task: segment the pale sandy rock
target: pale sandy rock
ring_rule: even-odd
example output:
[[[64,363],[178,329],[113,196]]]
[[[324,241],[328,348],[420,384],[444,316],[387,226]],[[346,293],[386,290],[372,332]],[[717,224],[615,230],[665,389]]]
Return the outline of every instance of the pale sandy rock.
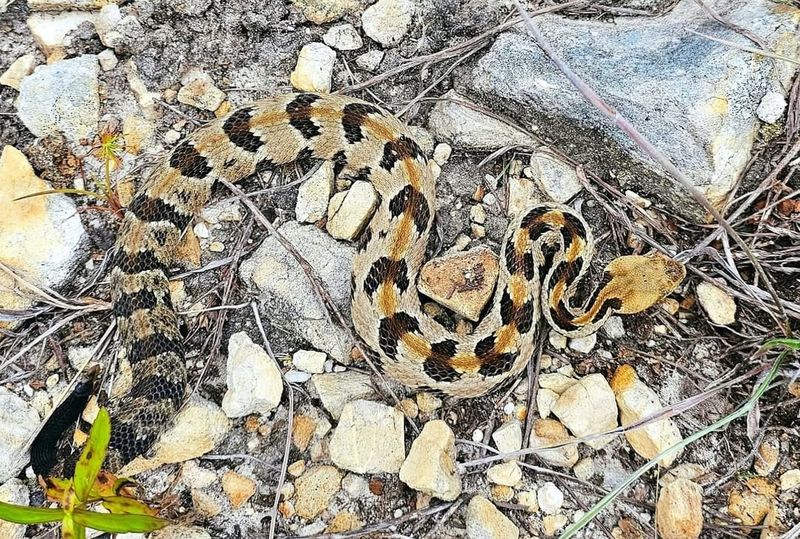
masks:
[[[149,539],[211,539],[211,535],[206,531],[203,528],[191,526],[177,525],[171,525],[152,533],[149,537]]]
[[[333,497],[339,489],[341,484],[341,474],[335,467],[327,465],[320,465],[309,469],[299,478],[295,482],[295,497],[294,506],[298,515],[307,520],[312,519],[328,507]]]
[[[544,485],[537,490],[537,499],[540,509],[546,514],[555,514],[562,507],[564,500],[564,495],[554,483],[548,481],[544,483]]]
[[[471,499],[467,508],[466,519],[466,531],[468,539],[519,539],[519,530],[514,523],[495,507],[495,505],[483,496],[477,495]]]
[[[378,196],[370,182],[356,181],[347,191],[338,193],[332,197],[328,206],[328,219],[326,228],[333,238],[348,240],[354,240],[361,232],[369,221],[378,203]]]
[[[403,415],[398,410],[379,403],[363,400],[348,402],[344,407],[339,422],[331,438],[329,448],[331,460],[340,468],[358,473],[398,473],[405,458]]]
[[[114,69],[118,64],[118,59],[116,55],[113,50],[109,49],[105,49],[97,55],[97,57],[101,67],[104,71],[109,71]],[[126,141],[127,144],[127,138]]]
[[[577,478],[586,481],[590,479],[596,472],[594,461],[591,457],[584,457],[577,462],[572,468],[573,472]]]
[[[597,338],[597,333],[593,333],[583,337],[569,339],[569,348],[577,352],[587,354],[591,352],[596,344]]]
[[[16,105],[19,118],[32,133],[39,137],[62,132],[68,140],[75,142],[88,137],[96,132],[99,118],[99,95],[98,78],[100,70],[96,55],[85,55],[41,66],[22,80]]]
[[[279,367],[263,348],[254,343],[244,331],[231,335],[228,346],[228,357],[226,369],[226,378],[227,390],[222,401],[222,409],[229,418],[241,417],[252,413],[265,414],[279,405],[283,390],[283,383]]]
[[[522,446],[522,440],[523,436],[521,422],[513,420],[502,425],[492,433],[492,438],[498,450],[502,453],[508,453],[520,450]]]
[[[737,307],[734,299],[723,290],[707,282],[703,282],[697,285],[697,299],[713,323],[720,325],[730,325],[736,323],[736,313]]]
[[[423,413],[429,414],[442,407],[442,399],[429,392],[423,391],[416,394],[416,401],[420,412]]]
[[[783,473],[780,477],[780,491],[788,491],[800,487],[800,469],[792,469]]]
[[[323,41],[332,48],[344,51],[357,50],[363,46],[363,40],[353,25],[348,23],[332,26],[323,36]]]
[[[567,428],[577,437],[585,437],[589,435],[611,430],[617,427],[617,421],[618,409],[614,395],[608,383],[602,374],[596,373],[584,377],[561,393],[559,399],[553,407],[552,411]],[[603,448],[611,439],[609,435],[586,442],[595,449]]]
[[[211,492],[199,489],[191,489],[190,493],[194,509],[201,514],[207,517],[213,517],[221,513],[225,504],[225,497],[218,492]]]
[[[548,151],[541,149],[536,151],[531,155],[530,162],[531,173],[541,190],[552,200],[556,202],[565,203],[582,191],[583,186],[575,172],[575,168]]]
[[[28,506],[30,502],[30,494],[28,488],[22,480],[16,478],[12,478],[0,486],[0,502],[24,506]],[[28,526],[12,523],[4,520],[0,520],[0,536],[4,539],[23,539]]]
[[[659,480],[659,485],[664,486],[675,480],[680,478],[687,479],[691,481],[695,481],[707,473],[706,469],[701,465],[693,463],[682,463],[672,468],[662,475]]]
[[[622,339],[626,334],[622,318],[618,316],[610,316],[603,325],[602,327],[606,335],[611,339]]]
[[[375,395],[369,375],[349,371],[348,372],[320,374],[312,376],[312,383],[324,407],[334,419],[338,420],[346,404],[351,401],[370,397]]]
[[[293,354],[292,363],[296,368],[308,373],[315,373],[320,374],[325,372],[325,362],[327,358],[326,354],[322,352],[310,350],[298,350]]]
[[[248,501],[256,492],[257,488],[256,482],[250,478],[233,471],[227,471],[222,478],[222,488],[233,508],[238,508]]]
[[[472,150],[493,150],[511,145],[534,146],[535,142],[527,135],[514,129],[506,124],[459,102],[470,102],[451,89],[433,108],[429,117],[428,128],[437,140],[445,141],[454,147]]]
[[[787,102],[785,96],[781,92],[771,91],[766,93],[760,102],[756,112],[759,119],[767,123],[773,124],[782,119],[787,106]]]
[[[178,413],[171,425],[158,441],[154,450],[154,457],[147,459],[139,457],[123,468],[120,475],[132,475],[157,468],[163,464],[184,462],[188,460],[197,458],[213,450],[228,434],[230,427],[229,421],[222,410],[216,404],[194,395]]]
[[[780,457],[780,441],[778,437],[772,434],[767,434],[759,446],[754,461],[754,470],[761,476],[768,476],[774,471],[778,464]]]
[[[386,47],[390,47],[399,43],[406,34],[411,24],[414,11],[414,3],[410,0],[379,0],[362,13],[362,27],[366,35]]]
[[[241,205],[238,200],[232,199],[233,200],[222,201],[205,207],[201,212],[201,216],[203,220],[211,224],[215,224],[223,222],[238,222],[242,220],[242,214]]]
[[[305,45],[300,51],[296,66],[290,76],[290,82],[295,88],[305,91],[329,93],[331,89],[331,78],[336,57],[335,51],[322,43],[315,42]]]
[[[201,467],[194,459],[183,463],[181,470],[181,478],[182,482],[191,488],[200,489],[207,488],[217,480],[217,475],[215,471]]]
[[[620,412],[621,425],[626,426],[645,418],[656,413],[663,408],[657,394],[639,379],[633,367],[627,364],[619,367],[612,378],[611,384]],[[624,433],[625,437],[636,452],[648,461],[668,448],[680,442],[682,438],[677,426],[671,419],[664,419]],[[660,464],[668,468],[683,451],[679,451],[660,460]]]
[[[702,488],[688,479],[680,478],[662,488],[656,506],[656,522],[658,530],[664,539],[694,539],[700,536],[703,526],[702,499]]]
[[[366,2],[362,0],[290,0],[296,6],[310,22],[319,25],[334,21],[339,19],[346,15],[353,14],[361,11],[365,6]]]
[[[568,519],[566,515],[560,514],[556,514],[554,515],[545,515],[542,520],[545,536],[552,537],[556,535],[556,533],[568,523]]]
[[[487,478],[490,482],[499,485],[514,487],[518,485],[522,479],[522,471],[519,465],[515,460],[492,466],[486,472]]]
[[[526,510],[531,513],[535,513],[539,511],[539,507],[537,498],[537,494],[535,490],[525,490],[527,491],[522,491],[517,494],[517,503],[524,506]]]
[[[440,143],[435,146],[433,153],[433,160],[440,165],[443,165],[449,160],[452,153],[452,147],[448,144],[444,143]]]
[[[540,388],[548,389],[559,395],[565,392],[569,388],[578,383],[578,380],[557,372],[555,373],[541,373],[538,380]]]
[[[89,12],[70,11],[58,13],[35,13],[29,16],[26,22],[32,35],[40,49],[45,55],[50,63],[66,57],[64,40],[66,36],[84,22],[94,22],[96,14]]]
[[[407,457],[403,463],[399,473],[400,480],[416,491],[447,501],[455,500],[461,493],[461,480],[456,467],[456,455],[454,434],[450,428],[444,421],[434,420],[426,423],[421,433],[414,441]]]
[[[123,17],[120,9],[117,3],[110,3],[101,8],[94,21],[95,28],[102,43],[107,47],[112,48],[120,42],[122,38],[122,34],[115,30],[118,24],[122,21]]]
[[[737,519],[745,526],[755,526],[760,525],[770,511],[778,487],[763,477],[751,477],[742,484],[731,490],[728,496],[728,514]]]
[[[297,220],[301,222],[312,223],[322,219],[326,214],[330,197],[333,192],[334,186],[334,176],[333,163],[330,161],[325,161],[316,172],[298,188],[297,200],[295,207],[295,213]]]
[[[36,66],[36,57],[32,54],[26,54],[16,59],[0,77],[0,85],[5,85],[13,88],[19,91],[21,81],[27,76],[31,74]]]
[[[108,4],[112,0],[27,0],[28,7],[32,11],[56,11],[79,10],[97,10]]]
[[[460,315],[474,321],[478,320],[481,312],[493,294],[499,271],[499,262],[496,254],[487,247],[479,247],[466,252],[451,253],[427,262],[421,270],[417,285],[420,292]]]
[[[225,98],[225,93],[216,87],[213,80],[210,75],[197,68],[191,68],[181,78],[181,82],[182,86],[178,92],[177,97],[178,101],[185,104],[204,110],[213,111],[217,110]]]
[[[356,57],[356,65],[362,69],[373,73],[379,66],[383,59],[385,54],[382,50],[377,49],[362,54]]]
[[[37,286],[57,288],[63,285],[71,278],[73,269],[85,258],[84,246],[88,239],[75,205],[69,197],[59,194],[15,200],[26,195],[51,189],[50,184],[37,177],[24,154],[12,146],[4,146],[0,157],[0,261],[19,272],[26,280]],[[11,309],[25,309],[33,304],[25,285],[4,274],[0,274],[0,308]]]
[[[553,329],[551,329],[548,334],[548,340],[551,346],[557,350],[561,350],[567,347],[568,340],[566,336]]]
[[[567,430],[560,422],[552,419],[538,419],[533,422],[530,437],[529,444],[531,448],[541,447],[563,443],[571,439]],[[549,464],[560,467],[571,468],[578,460],[579,456],[577,444],[571,444],[560,447],[538,451],[537,456]]]
[[[123,65],[128,83],[137,100],[138,104],[145,116],[147,118],[152,120],[159,117],[156,107],[156,102],[160,99],[160,95],[156,92],[152,92],[148,90],[138,71],[138,68],[132,60],[126,60]]]
[[[559,394],[552,390],[540,387],[537,391],[536,398],[537,410],[541,418],[545,419],[550,415],[552,408],[557,401],[559,396]]]
[[[510,216],[519,216],[524,211],[532,205],[542,202],[543,198],[533,181],[519,176],[511,176],[509,180],[509,195],[508,212]],[[564,340],[564,346],[566,346],[566,337]]]

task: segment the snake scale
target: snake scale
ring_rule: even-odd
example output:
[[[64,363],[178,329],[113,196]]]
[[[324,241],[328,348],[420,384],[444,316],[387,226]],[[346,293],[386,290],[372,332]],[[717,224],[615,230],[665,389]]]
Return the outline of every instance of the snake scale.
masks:
[[[128,207],[119,232],[111,277],[113,306],[123,350],[132,368],[134,383],[127,394],[111,403],[112,429],[108,468],[115,469],[148,451],[183,402],[188,379],[182,340],[168,285],[168,275],[182,235],[209,198],[216,179],[234,182],[258,172],[304,158],[331,160],[338,178],[370,181],[380,196],[379,206],[360,239],[352,274],[352,315],[354,328],[384,373],[411,387],[432,389],[455,397],[474,397],[485,393],[522,371],[530,358],[541,319],[564,335],[575,337],[593,333],[612,313],[637,313],[660,301],[681,282],[686,272],[681,264],[661,255],[619,257],[607,265],[602,280],[582,307],[570,304],[588,267],[595,246],[591,231],[578,212],[558,204],[533,205],[513,218],[501,246],[501,269],[493,303],[471,335],[452,334],[422,311],[415,283],[422,264],[435,210],[435,181],[424,154],[403,123],[377,106],[349,97],[305,93],[284,95],[247,105],[198,129],[178,144],[149,176]]]

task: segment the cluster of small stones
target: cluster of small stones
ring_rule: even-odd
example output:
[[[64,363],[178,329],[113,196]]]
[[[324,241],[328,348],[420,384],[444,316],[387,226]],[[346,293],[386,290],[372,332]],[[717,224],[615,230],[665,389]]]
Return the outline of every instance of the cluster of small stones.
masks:
[[[648,461],[683,439],[675,421],[666,418],[618,437],[598,435],[646,418],[664,407],[661,397],[640,378],[635,367],[623,363],[609,380],[600,373],[577,376],[571,365],[544,354],[532,411],[528,409],[525,381],[505,399],[501,422],[491,433],[476,429],[471,438],[507,456],[485,467],[482,485],[476,490],[459,462],[459,446],[439,397],[422,391],[391,405],[380,399],[369,375],[349,368],[327,351],[302,349],[277,360],[246,331],[229,336],[224,396],[219,404],[196,396],[187,403],[150,458],[133,462],[124,473],[149,472],[147,486],[158,496],[171,484],[187,492],[194,512],[207,519],[225,516],[257,528],[267,516],[271,484],[261,480],[256,459],[230,459],[218,467],[205,458],[239,434],[248,454],[258,454],[272,433],[286,397],[285,383],[300,384],[322,407],[305,405],[290,418],[292,459],[279,492],[278,510],[289,531],[301,535],[350,532],[367,524],[358,508],[377,506],[384,489],[395,477],[417,494],[412,508],[421,509],[439,501],[468,500],[460,514],[468,538],[517,538],[533,529],[552,537],[584,515],[555,482],[527,472],[514,453],[524,448],[558,446],[537,451],[539,460],[584,482],[604,473],[596,461],[602,448],[627,446]],[[143,31],[134,11],[104,2],[66,1],[47,7],[47,2],[28,0],[32,13],[27,23],[41,53],[20,55],[0,77],[0,83],[19,91],[17,110],[20,119],[37,138],[59,132],[72,144],[97,132],[101,108],[99,81],[103,72],[123,70],[139,109],[121,122],[129,153],[135,156],[154,135],[159,100],[223,116],[233,105],[210,75],[195,67],[182,74],[179,86],[159,93],[149,89],[125,54],[126,39]],[[453,147],[485,151],[516,144],[534,149],[529,161],[512,160],[507,173],[508,214],[516,214],[533,201],[568,202],[584,188],[574,168],[528,135],[474,109],[454,91],[433,107],[425,137],[447,142],[430,145],[432,171],[437,178],[452,155]],[[329,25],[321,40],[303,46],[288,80],[300,91],[330,92],[337,62],[343,53],[355,54],[355,65],[367,72],[377,72],[387,51],[399,45],[412,27],[416,5],[410,0],[381,0],[369,6],[359,0],[292,0],[310,23]],[[418,287],[435,302],[425,306],[433,315],[448,307],[457,314],[456,331],[468,333],[493,293],[498,271],[498,259],[487,250],[466,248],[487,235],[488,221],[501,213],[497,178],[488,174],[470,197],[469,234],[460,234],[447,255],[426,264]],[[295,209],[296,221],[316,225],[338,240],[353,241],[360,235],[379,201],[369,182],[337,182],[331,163],[325,163],[299,187]],[[42,387],[22,386],[26,399],[0,387],[0,501],[28,504],[29,485],[15,478],[24,465],[23,446],[66,382],[52,373]],[[793,503],[800,490],[800,470],[790,469],[778,474],[782,440],[768,437],[760,444],[752,478],[741,480],[729,496],[728,513],[747,526],[779,527],[778,502]],[[661,477],[655,524],[663,538],[698,538],[703,528],[703,467],[689,462],[673,467],[681,452],[663,455],[658,463],[669,470]],[[7,239],[0,231],[0,245],[22,242],[32,256],[55,242],[73,246],[57,261],[48,250],[49,261],[68,275],[77,264],[94,264],[82,249],[85,233],[79,221],[65,226],[74,207],[67,198],[45,206],[34,202],[14,219],[38,219],[38,227],[21,227],[40,238]],[[228,256],[234,247],[226,242],[225,225],[243,220],[240,203],[228,201],[207,208],[188,235],[185,257],[198,266],[202,251]],[[15,177],[15,182],[0,181],[0,221],[13,215],[3,202],[47,187],[17,149],[6,146],[0,159],[0,179]],[[702,282],[694,295],[711,325],[736,325],[736,303],[720,285]],[[611,359],[597,335],[571,340],[551,331],[548,343],[553,349],[579,357],[589,354]],[[85,22],[93,26],[105,48],[100,54],[67,58],[70,34]],[[150,536],[155,539],[204,539],[212,536],[200,527],[175,525]],[[180,281],[173,286],[173,303],[193,317],[207,305],[190,299]],[[602,330],[605,346],[626,336],[623,320],[613,317]],[[780,99],[764,100],[758,114],[767,122],[782,114]],[[69,364],[78,369],[92,354],[91,348],[72,347],[68,352]],[[188,123],[181,119],[161,135],[167,146],[178,142]],[[668,299],[662,308],[684,321],[693,311]],[[26,528],[0,523],[2,537],[23,537]],[[12,262],[42,285],[56,286],[15,258]],[[629,190],[625,196],[646,212],[651,202]],[[613,533],[620,536],[639,525],[622,518]],[[22,299],[0,297],[2,307],[27,308]],[[512,521],[502,509],[511,502],[524,509]],[[535,414],[528,439],[523,437],[528,414]],[[44,366],[49,373],[58,369],[55,359]],[[423,426],[418,433],[409,428],[409,420]],[[194,2],[185,2],[186,15],[192,15]],[[409,508],[401,506],[392,517],[401,517]]]

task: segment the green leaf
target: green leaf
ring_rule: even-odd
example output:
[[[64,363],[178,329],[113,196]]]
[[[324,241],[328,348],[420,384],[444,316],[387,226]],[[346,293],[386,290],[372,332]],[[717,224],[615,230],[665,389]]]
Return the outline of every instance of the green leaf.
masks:
[[[65,513],[63,509],[57,509],[34,507],[21,506],[0,502],[0,520],[21,524],[39,524],[51,522],[56,522],[64,518]]]
[[[73,515],[74,521],[89,528],[110,533],[145,533],[160,529],[168,525],[169,521],[158,517],[146,515],[120,514],[111,514],[97,513],[75,508]]]
[[[85,527],[76,522],[70,514],[66,514],[62,522],[62,539],[86,539],[86,531]]]
[[[146,504],[133,498],[125,496],[115,496],[111,497],[105,497],[102,502],[104,507],[114,514],[133,514],[154,516],[157,513]]]
[[[800,340],[796,339],[784,338],[778,338],[769,340],[764,344],[768,348],[772,348],[778,346],[783,346],[795,350],[800,350]]]
[[[94,484],[105,457],[111,434],[110,418],[106,409],[101,408],[90,432],[89,438],[76,465],[74,479],[75,491],[79,501],[86,501]]]

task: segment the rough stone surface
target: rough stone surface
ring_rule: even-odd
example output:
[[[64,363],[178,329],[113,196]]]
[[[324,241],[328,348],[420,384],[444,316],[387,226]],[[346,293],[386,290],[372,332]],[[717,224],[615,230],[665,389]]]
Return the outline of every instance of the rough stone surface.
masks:
[[[466,519],[466,531],[468,539],[519,539],[519,530],[514,523],[494,506],[491,501],[480,495],[476,495],[471,499],[467,508]]]
[[[309,21],[319,25],[337,20],[348,14],[353,14],[362,10],[365,4],[364,0],[290,0],[303,14]]]
[[[554,514],[562,507],[564,500],[564,496],[560,489],[552,482],[546,482],[537,492],[537,499],[540,509],[547,514]]]
[[[736,323],[736,313],[737,307],[735,301],[724,290],[706,282],[702,282],[697,285],[697,297],[700,304],[708,315],[712,322],[719,325],[730,325]]]
[[[562,443],[570,440],[569,434],[564,426],[560,422],[550,419],[538,419],[533,422],[530,437],[530,447],[534,448]],[[579,455],[576,443],[560,447],[544,450],[537,452],[537,456],[550,465],[570,468],[578,461]]]
[[[12,478],[0,486],[0,502],[24,506],[30,505],[30,494],[27,486],[20,479]],[[12,523],[4,520],[0,520],[0,536],[4,539],[23,539],[28,526]]]
[[[499,262],[496,254],[487,247],[479,247],[466,252],[459,252],[445,255],[427,262],[421,270],[417,285],[420,292],[462,316],[473,321],[478,321],[481,312],[493,294],[499,273]]]
[[[279,405],[283,390],[283,383],[280,370],[263,348],[255,344],[245,332],[234,333],[230,338],[228,346],[227,375],[226,379],[227,391],[222,400],[222,409],[229,418],[241,417],[252,413],[265,414]]]
[[[16,59],[0,77],[0,85],[7,85],[19,91],[21,81],[27,76],[32,73],[36,65],[36,60],[34,54],[26,54]]]
[[[228,420],[223,411],[216,404],[194,395],[177,414],[171,426],[164,433],[156,444],[153,457],[148,459],[138,458],[124,467],[120,474],[125,475],[134,475],[143,471],[154,469],[164,464],[182,462],[199,457],[211,451],[222,441],[229,431],[230,425]]]
[[[788,491],[800,487],[800,469],[793,469],[785,472],[780,476],[780,487],[781,491]]]
[[[347,191],[338,193],[331,198],[328,207],[328,218],[326,229],[334,238],[348,240],[355,240],[369,221],[379,201],[377,193],[371,183],[364,181],[356,181]]]
[[[614,395],[608,383],[602,374],[596,373],[584,377],[561,393],[559,399],[553,407],[552,411],[567,428],[577,437],[583,437],[617,428],[618,410]],[[612,439],[608,435],[587,442],[588,445],[596,449],[602,448]]]
[[[434,420],[426,423],[421,433],[414,441],[407,457],[403,463],[399,474],[400,480],[415,490],[436,498],[446,501],[453,501],[460,495],[462,488],[461,480],[456,467],[455,437],[451,429],[444,421]]]
[[[53,188],[48,183],[37,177],[25,156],[13,146],[5,146],[0,155],[0,261],[19,272],[27,280],[36,285],[57,288],[63,285],[70,279],[73,270],[85,257],[83,246],[87,243],[87,237],[74,203],[66,196],[61,194],[28,198],[23,200],[14,200],[19,197]],[[21,309],[31,305],[24,286],[2,273],[0,277],[0,308]]]
[[[502,425],[492,433],[492,439],[500,452],[506,453],[520,450],[522,446],[522,427],[520,421],[512,420]]]
[[[366,35],[384,46],[389,47],[397,44],[405,36],[412,21],[414,8],[414,3],[410,0],[379,0],[375,4],[366,9],[362,16],[362,26]]]
[[[550,152],[541,149],[532,153],[530,160],[531,175],[541,189],[551,200],[562,203],[566,203],[583,190],[583,186],[578,177],[574,167],[563,161]]]
[[[291,84],[298,90],[328,93],[331,89],[331,78],[336,57],[336,52],[323,43],[315,42],[306,45],[301,49],[296,66],[290,77]]]
[[[311,350],[299,350],[293,354],[292,364],[297,368],[308,373],[323,373],[325,362],[327,357],[325,353]]]
[[[360,55],[356,58],[356,64],[357,66],[370,72],[375,72],[383,60],[385,54],[384,51],[376,49]]]
[[[323,405],[333,418],[338,420],[346,403],[351,401],[365,398],[375,395],[369,376],[354,372],[318,374],[312,377],[312,383]]]
[[[37,44],[49,61],[53,62],[66,57],[64,38],[84,22],[94,22],[96,15],[90,12],[69,11],[58,13],[33,13],[26,21],[31,33]]]
[[[71,141],[76,142],[83,138],[87,138],[97,130],[100,106],[98,88],[99,64],[95,55],[84,55],[79,57],[59,61],[49,65],[39,66],[34,72],[23,79],[20,84],[20,93],[16,103],[19,118],[32,133],[38,137],[61,132]]]
[[[295,260],[273,237],[268,237],[252,256],[241,264],[240,273],[242,281],[259,289],[264,321],[280,320],[282,324],[289,325],[295,329],[297,341],[288,344],[301,344],[303,340],[340,362],[347,363],[350,349],[348,336],[329,321],[324,307],[317,298],[304,273]],[[292,221],[280,227],[279,231],[293,245],[315,270],[347,320],[349,316],[350,278],[355,247],[336,241],[323,231],[313,226],[299,224]]]
[[[358,32],[352,24],[346,23],[331,27],[323,36],[323,40],[328,46],[342,51],[357,50],[363,46],[363,41]]]
[[[308,469],[295,483],[295,509],[298,515],[306,519],[312,519],[328,507],[329,503],[341,486],[341,474],[334,466],[323,465]]]
[[[487,478],[490,482],[499,485],[514,487],[518,485],[522,478],[522,471],[519,465],[515,460],[492,466],[486,472]]]
[[[28,460],[27,452],[22,451],[29,438],[38,427],[40,420],[38,413],[21,398],[4,388],[0,387],[0,482],[5,482],[19,473]]]
[[[333,192],[334,184],[334,176],[333,163],[329,161],[325,161],[315,173],[298,188],[297,199],[295,209],[295,213],[297,220],[301,222],[312,223],[322,219],[326,214],[330,197]]]
[[[181,77],[181,82],[182,86],[178,92],[177,97],[178,101],[185,104],[204,110],[213,111],[217,110],[225,99],[225,93],[216,87],[211,76],[197,68],[193,68]]]
[[[767,123],[777,123],[783,116],[787,106],[786,99],[782,92],[769,91],[762,99],[757,109],[757,114],[759,119]]]
[[[622,365],[616,371],[612,379],[611,384],[620,412],[621,425],[626,426],[646,417],[654,414],[663,408],[657,394],[639,379],[634,369],[629,365]],[[626,438],[635,451],[641,456],[649,461],[662,451],[680,442],[682,438],[677,426],[671,419],[665,419],[625,433]],[[669,456],[661,459],[659,464],[668,468],[683,451],[679,451]]]
[[[748,161],[758,127],[756,109],[763,95],[773,87],[788,88],[795,67],[779,62],[765,62],[750,53],[686,32],[695,30],[746,45],[751,43],[731,29],[719,27],[694,0],[683,0],[665,16],[652,18],[617,18],[612,22],[568,18],[555,15],[537,17],[536,23],[557,54],[676,164],[713,202],[720,203],[733,186]],[[512,116],[535,125],[571,157],[604,172],[611,172],[635,192],[656,193],[683,214],[703,220],[705,216],[684,190],[676,189],[625,135],[595,109],[576,90],[528,36],[510,32],[499,36],[471,74],[460,79],[466,86],[482,95],[487,103],[498,104]],[[732,0],[714,9],[724,9],[726,20],[766,38],[770,48],[797,58],[800,45],[796,12],[766,0]],[[660,96],[660,106],[653,107],[653,96]]]
[[[658,530],[664,539],[693,539],[699,537],[703,526],[702,501],[702,490],[700,486],[687,479],[679,478],[662,488],[656,506],[656,522]]]
[[[154,532],[150,535],[150,539],[211,539],[211,535],[206,531],[200,527],[177,525],[170,525],[158,531]]]
[[[427,127],[436,139],[448,142],[451,146],[467,150],[493,150],[510,145],[517,145],[531,147],[537,146],[535,141],[527,135],[494,118],[461,103],[470,101],[452,90],[443,96],[442,100],[437,102],[431,111]]]
[[[405,458],[403,414],[397,410],[379,403],[363,400],[348,402],[344,407],[339,422],[331,438],[329,448],[331,460],[340,468],[359,473],[398,473]]]

